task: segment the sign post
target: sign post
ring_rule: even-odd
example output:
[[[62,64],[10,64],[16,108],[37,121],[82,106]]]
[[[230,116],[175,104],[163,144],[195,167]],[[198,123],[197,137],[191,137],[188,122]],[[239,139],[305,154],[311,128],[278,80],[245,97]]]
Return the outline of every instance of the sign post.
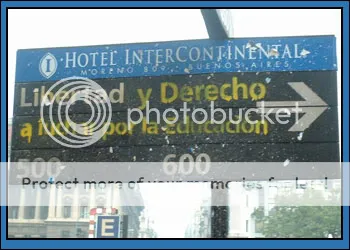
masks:
[[[201,9],[201,12],[203,16],[209,37],[211,39],[216,39],[221,40],[231,38],[233,38],[233,22],[231,12],[233,10],[227,9]]]

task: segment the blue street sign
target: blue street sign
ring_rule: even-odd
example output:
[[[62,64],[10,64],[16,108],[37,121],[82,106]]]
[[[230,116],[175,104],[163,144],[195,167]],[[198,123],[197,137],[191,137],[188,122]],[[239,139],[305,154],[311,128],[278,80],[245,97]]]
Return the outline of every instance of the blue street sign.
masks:
[[[120,220],[119,216],[99,216],[97,217],[96,234],[96,238],[119,238],[120,224]]]
[[[153,43],[110,45],[56,48],[32,49],[19,50],[17,53],[16,82],[55,81],[68,77],[77,76],[93,79],[128,77],[195,74],[229,72],[264,72],[287,71],[320,71],[337,69],[336,61],[335,36],[311,36],[309,37],[285,37],[263,38],[239,38],[227,40],[197,40]]]

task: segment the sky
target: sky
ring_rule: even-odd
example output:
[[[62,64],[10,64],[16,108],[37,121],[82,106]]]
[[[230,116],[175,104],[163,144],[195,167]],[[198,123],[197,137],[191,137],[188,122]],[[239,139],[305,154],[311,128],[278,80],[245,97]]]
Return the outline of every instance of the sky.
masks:
[[[91,45],[165,41],[195,39],[203,39],[208,38],[204,22],[199,9],[183,10],[124,10],[111,9],[105,10],[62,10],[10,9],[8,13],[8,93],[8,106],[9,116],[12,117],[15,68],[16,62],[16,53],[18,49]],[[340,10],[312,9],[302,10],[298,9],[292,10],[264,9],[237,9],[232,11],[234,37],[300,36],[307,35],[333,35],[337,36],[338,64],[340,69],[341,14]],[[202,186],[188,188],[188,186],[179,185],[176,190],[172,187],[166,188],[153,186],[144,190],[146,204],[150,207],[150,214],[155,220],[155,228],[160,237],[182,237],[187,224],[191,216],[202,199]],[[181,204],[186,204],[186,207],[178,207],[170,205],[165,209],[163,204]],[[159,199],[158,195],[167,199]],[[183,195],[184,191],[187,195]]]

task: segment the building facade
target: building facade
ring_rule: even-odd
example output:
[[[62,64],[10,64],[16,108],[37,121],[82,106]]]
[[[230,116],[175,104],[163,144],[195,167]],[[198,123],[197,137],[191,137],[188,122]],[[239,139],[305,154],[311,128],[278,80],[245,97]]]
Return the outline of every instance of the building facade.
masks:
[[[139,227],[139,216],[144,206],[119,206],[124,195],[122,191],[116,186],[110,186],[103,190],[93,188],[86,191],[82,191],[76,188],[73,194],[67,193],[61,189],[57,189],[55,185],[51,185],[49,197],[41,197],[41,192],[36,192],[35,196],[36,202],[36,206],[26,206],[26,199],[32,199],[33,195],[28,193],[28,190],[22,189],[19,195],[19,206],[12,206],[8,207],[8,233],[9,237],[30,238],[88,238],[90,215],[90,209],[95,208],[118,208],[118,215],[122,215],[128,219],[123,221],[128,225],[123,227],[128,233],[123,233],[122,237],[133,238],[137,238]],[[49,206],[42,206],[44,199],[49,199]]]
[[[148,212],[148,209],[146,208],[141,212],[140,219],[140,223],[139,238],[157,238],[158,235],[157,234],[154,228],[154,221],[150,216]]]
[[[191,220],[188,225],[185,232],[185,238],[210,238],[211,236],[211,214],[210,199],[208,198],[209,199],[204,199],[200,207],[194,213]]]

